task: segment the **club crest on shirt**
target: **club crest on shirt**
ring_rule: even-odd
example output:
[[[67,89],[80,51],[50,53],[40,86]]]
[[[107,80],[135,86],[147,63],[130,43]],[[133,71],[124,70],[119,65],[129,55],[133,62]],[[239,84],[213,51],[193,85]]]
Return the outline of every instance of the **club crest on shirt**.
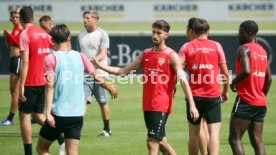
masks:
[[[159,58],[158,61],[159,65],[163,65],[165,61],[165,59],[163,58]]]

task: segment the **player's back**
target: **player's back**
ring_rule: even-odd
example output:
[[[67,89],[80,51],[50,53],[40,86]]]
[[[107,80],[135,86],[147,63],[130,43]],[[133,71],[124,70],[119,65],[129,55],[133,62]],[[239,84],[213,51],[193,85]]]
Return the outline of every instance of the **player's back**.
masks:
[[[51,40],[49,35],[42,29],[36,26],[29,26],[21,33],[20,38],[20,45],[21,51],[25,52],[28,51],[29,53],[29,64],[27,76],[25,84],[27,86],[38,86],[45,85],[44,74],[44,58],[49,54],[51,45]]]
[[[226,60],[221,60],[220,54],[224,56],[223,51],[221,45],[217,42],[211,40],[205,39],[196,39],[183,45],[179,53],[180,57],[184,56],[186,66],[189,73],[189,82],[193,95],[194,96],[211,98],[220,96],[220,87],[219,83],[217,79],[220,73],[219,64]]]

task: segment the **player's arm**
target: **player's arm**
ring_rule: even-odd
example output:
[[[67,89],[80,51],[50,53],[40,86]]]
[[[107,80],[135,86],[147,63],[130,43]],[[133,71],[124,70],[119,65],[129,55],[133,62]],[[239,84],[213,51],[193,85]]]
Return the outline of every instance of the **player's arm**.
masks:
[[[108,48],[110,43],[108,34],[106,32],[102,32],[102,35],[100,43],[100,47],[98,53],[95,58],[96,59],[98,60],[96,61],[101,61],[107,56]]]
[[[270,67],[270,65],[268,61],[267,65],[265,79],[263,90],[263,91],[266,96],[270,88],[272,81],[272,77]]]
[[[91,76],[93,76],[95,81],[99,84],[105,89],[108,90],[113,100],[114,99],[118,96],[118,94],[117,87],[114,85],[109,84],[104,78],[100,77],[95,73],[97,72],[90,73]]]
[[[90,61],[85,55],[81,53],[81,55],[80,53],[83,62],[84,68],[85,73],[90,74],[90,76],[94,77],[94,80],[99,84],[105,89],[109,91],[109,92],[112,97],[112,98],[116,98],[118,94],[117,89],[115,85],[110,85],[104,78],[97,76],[96,71],[95,73],[95,68]]]
[[[193,98],[191,90],[188,82],[186,78],[186,74],[183,70],[181,66],[180,61],[178,55],[174,52],[172,52],[169,57],[170,63],[173,68],[177,74],[177,77],[180,81],[181,86],[184,93],[189,103],[190,110],[190,114],[194,121],[198,120],[199,114],[196,108]]]
[[[49,74],[45,76],[46,81],[45,92],[46,108],[46,117],[48,122],[51,126],[55,127],[55,121],[51,113],[52,101],[53,101],[54,87],[54,72],[53,74]]]
[[[20,100],[22,101],[26,101],[26,97],[24,95],[24,87],[25,83],[28,70],[29,62],[29,51],[22,51],[21,54],[20,69]]]
[[[228,69],[226,63],[222,63],[224,64],[219,64],[220,70],[220,71],[222,75],[223,88],[221,96],[222,98],[222,103],[226,102],[227,101],[229,96],[228,93],[229,78]]]
[[[45,88],[45,92],[46,110],[46,117],[49,124],[53,127],[55,127],[55,121],[51,113],[51,109],[53,100],[54,88],[54,79],[55,75],[54,71],[55,65],[53,65],[51,60],[50,60],[52,55],[49,55],[45,58],[44,63],[45,75],[46,83]]]
[[[109,66],[103,64],[98,62],[96,59],[93,59],[93,63],[98,67],[103,70],[112,74],[119,75],[125,75],[129,74],[132,70],[135,70],[139,68],[140,66],[141,68],[142,62],[142,54],[140,54],[136,59],[125,67],[124,68]]]
[[[106,48],[100,48],[98,53],[95,57],[96,60],[98,61],[102,61],[107,55],[107,53],[108,49]]]
[[[250,73],[250,62],[249,58],[250,50],[247,48],[243,46],[240,46],[237,53],[237,58],[238,56],[241,66],[241,70],[232,81],[231,85],[230,83],[230,89],[231,87],[232,91],[236,92],[236,84],[245,79]]]

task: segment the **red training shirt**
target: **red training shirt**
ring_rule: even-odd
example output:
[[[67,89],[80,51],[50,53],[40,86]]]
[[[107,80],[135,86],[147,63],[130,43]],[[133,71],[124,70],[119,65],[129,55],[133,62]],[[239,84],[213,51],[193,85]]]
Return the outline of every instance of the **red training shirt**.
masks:
[[[25,83],[25,86],[41,86],[46,84],[44,78],[44,58],[49,54],[51,45],[51,39],[49,35],[42,29],[36,26],[29,26],[21,33],[20,38],[20,48],[21,52],[29,52],[29,63],[27,75]]]
[[[210,98],[218,97],[221,95],[220,90],[219,77],[220,73],[219,64],[223,64],[226,63],[224,52],[220,44],[214,41],[206,39],[195,39],[183,45],[179,52],[179,54],[181,61],[187,68],[189,75],[189,84],[191,88],[193,96],[199,97]]]
[[[160,52],[153,51],[153,48],[145,49],[142,54],[142,61],[143,83],[143,111],[156,111],[168,113],[171,113],[172,108],[173,94],[174,87],[176,80],[176,74],[174,70],[170,66],[169,59],[169,55],[174,52],[171,48],[167,48]]]
[[[265,78],[267,66],[267,54],[265,50],[259,44],[253,42],[251,43],[242,44],[250,50],[249,58],[250,60],[250,73],[246,78],[239,82],[236,86],[239,97],[244,101],[254,106],[266,106],[266,100],[265,95],[262,90],[264,85]],[[237,74],[241,71],[241,66],[239,58],[237,56],[236,61],[236,72]]]

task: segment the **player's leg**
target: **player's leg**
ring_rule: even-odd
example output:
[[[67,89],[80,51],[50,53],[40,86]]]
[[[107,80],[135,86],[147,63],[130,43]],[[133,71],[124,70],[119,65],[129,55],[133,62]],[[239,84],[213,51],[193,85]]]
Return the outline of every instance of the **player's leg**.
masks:
[[[251,122],[251,117],[250,119],[251,113],[251,106],[246,103],[243,101],[237,96],[235,103],[232,110],[232,115],[231,115],[229,131],[229,136],[228,140],[230,145],[231,145],[232,153],[236,155],[237,154],[242,155],[244,154],[244,150],[243,146],[242,141],[241,141],[244,134],[248,128]]]
[[[98,84],[95,83],[94,86],[93,93],[101,109],[101,111],[103,122],[104,125],[103,130],[100,134],[100,136],[111,136],[110,123],[110,113],[109,106],[107,102],[108,102],[108,98],[107,91]]]
[[[50,146],[57,138],[63,131],[63,127],[61,123],[65,122],[61,119],[63,118],[57,118],[54,116],[53,116],[55,120],[55,127],[50,126],[48,122],[46,120],[45,122],[41,128],[39,134],[38,142],[36,148],[38,154],[42,155],[46,155],[50,154],[49,151]]]
[[[187,119],[189,123],[189,134],[188,147],[188,151],[190,155],[197,155],[198,153],[199,146],[199,142],[200,124],[202,119],[202,115],[203,111],[202,110],[202,105],[204,104],[201,104],[202,98],[198,97],[194,97],[194,101],[197,109],[199,113],[199,119],[194,122],[192,118],[191,119],[190,110],[189,104],[187,98],[186,101],[186,111]]]
[[[199,140],[200,126],[199,124],[193,124],[189,122],[189,135],[188,146],[188,150],[190,155],[197,155],[198,153]]]
[[[204,98],[204,101],[206,105],[206,109],[207,109],[204,114],[204,116],[208,125],[208,130],[210,139],[209,140],[208,150],[211,155],[217,155],[219,154],[220,142],[220,138],[221,112],[221,101],[220,97],[216,97],[218,98]]]
[[[240,118],[235,116],[231,116],[229,131],[229,137],[228,139],[230,146],[231,144],[232,152],[235,155],[244,155],[244,150],[242,142],[242,138],[250,123],[250,121],[243,119]]]
[[[24,146],[24,149],[25,155],[29,155],[32,154],[32,134],[31,117],[31,113],[36,100],[36,97],[35,92],[33,87],[26,87],[25,85],[25,90],[24,94],[27,100],[24,102],[20,102],[19,105],[19,111],[20,129],[22,138]]]
[[[251,144],[254,149],[256,155],[265,155],[265,149],[262,138],[263,128],[263,122],[253,122],[249,125],[248,132]]]
[[[0,123],[4,126],[13,125],[13,119],[15,114],[18,107],[19,95],[19,70],[20,58],[18,57],[13,57],[15,58],[11,58],[10,67],[10,77],[9,81],[10,86],[11,102],[9,114],[7,118]]]
[[[159,142],[160,146],[159,144],[159,148],[163,155],[176,155],[176,152],[175,151],[168,142],[167,138],[165,137],[163,137],[162,141]]]
[[[200,125],[199,141],[199,149],[202,155],[207,155],[208,153],[208,148],[209,138],[208,127],[205,119],[203,118]]]
[[[92,94],[93,90],[93,83],[91,82],[85,82],[84,85],[84,97],[85,103],[84,101],[85,107],[85,115],[87,111],[87,104],[90,104],[92,102],[92,98],[93,92]]]
[[[174,149],[172,147],[168,142],[168,140],[166,136],[165,126],[167,122],[168,116],[170,116],[166,114],[164,127],[163,127],[162,131],[163,129],[163,136],[164,136],[162,140],[159,142],[159,149],[162,153],[164,155],[176,155],[176,153]]]
[[[265,155],[265,149],[262,138],[263,128],[264,118],[266,114],[267,108],[263,106],[259,107],[253,107],[257,109],[257,114],[256,114],[253,122],[249,125],[248,132],[251,144],[253,146],[255,153],[255,154],[260,155]]]
[[[10,91],[11,95],[12,99],[11,97],[11,102],[10,113],[16,114],[15,113],[16,111],[18,106],[19,96],[19,90],[20,84],[19,79],[19,75],[12,73],[10,75]]]
[[[77,155],[78,153],[78,149],[80,141],[81,134],[81,130],[83,126],[83,118],[82,116],[80,117],[76,117],[64,118],[64,121],[62,123],[66,124],[64,126],[66,130],[64,131],[65,141],[66,150],[66,154],[71,155]]]
[[[209,153],[212,155],[219,155],[220,139],[220,122],[216,122],[218,123],[214,123],[208,124],[209,135],[210,137],[209,144],[208,149],[209,147]]]
[[[38,138],[37,147],[36,145],[36,150],[39,155],[50,155],[49,149],[51,144],[54,142],[52,141],[50,141],[40,136]]]
[[[159,153],[159,140],[154,139],[154,138],[149,137],[147,138],[147,142],[148,154],[151,155],[158,155]]]

